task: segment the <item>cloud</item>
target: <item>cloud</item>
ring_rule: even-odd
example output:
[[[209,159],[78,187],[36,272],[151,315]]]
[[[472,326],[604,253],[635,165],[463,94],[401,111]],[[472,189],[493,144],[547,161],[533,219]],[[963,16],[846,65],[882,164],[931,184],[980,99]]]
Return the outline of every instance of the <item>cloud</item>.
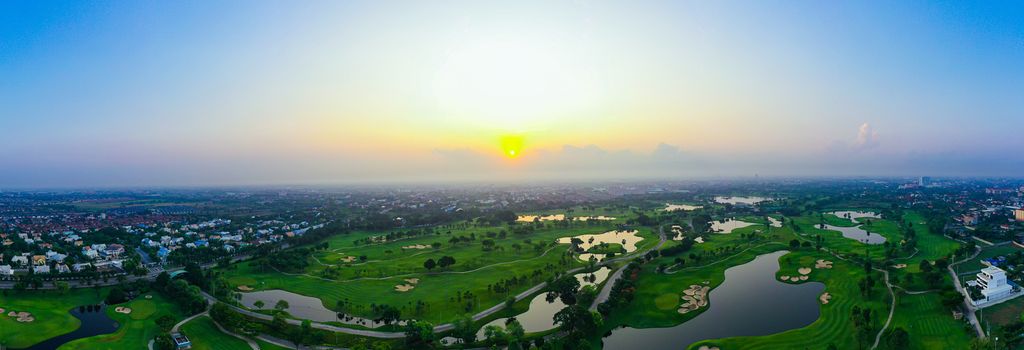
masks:
[[[865,122],[859,128],[857,137],[853,145],[854,149],[862,150],[873,149],[879,145],[879,141],[877,133],[869,123]]]

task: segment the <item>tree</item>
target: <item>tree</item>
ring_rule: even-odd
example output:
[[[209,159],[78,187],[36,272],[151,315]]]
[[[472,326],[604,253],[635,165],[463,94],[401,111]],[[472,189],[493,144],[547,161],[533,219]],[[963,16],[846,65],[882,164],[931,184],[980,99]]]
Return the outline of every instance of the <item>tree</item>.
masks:
[[[800,243],[798,240],[794,239],[789,242],[789,246],[793,249],[796,249],[800,247]]]
[[[126,297],[124,290],[119,287],[113,287],[110,291],[106,299],[106,303],[111,305],[113,304],[117,304],[121,303],[125,301]]]
[[[175,318],[169,315],[163,315],[155,320],[155,322],[162,331],[166,332],[171,330],[175,324]]]
[[[519,321],[514,317],[513,317],[506,320],[505,325],[505,329],[509,339],[509,343],[520,343],[523,339],[525,335],[525,331],[523,327]]]
[[[63,295],[67,293],[70,289],[69,283],[62,281],[56,281],[58,282],[54,282],[54,284],[59,293]]]
[[[440,258],[437,265],[443,269],[446,268],[455,264],[456,262],[455,258],[450,256],[444,256]]]
[[[454,322],[453,337],[460,339],[465,344],[470,344],[474,342],[476,338],[476,330],[474,326],[472,318],[468,316],[464,316]]]
[[[901,327],[896,327],[888,333],[886,341],[892,349],[904,349],[908,347],[909,341],[909,334]]]
[[[425,348],[433,344],[436,339],[433,329],[434,327],[431,323],[412,320],[408,322],[405,328],[406,344],[411,348]]]
[[[489,325],[484,328],[484,334],[486,341],[497,344],[503,343],[507,340],[507,336],[504,330],[500,327],[493,325]]]
[[[254,306],[258,309],[264,309],[262,308],[266,305],[265,304],[262,300],[256,300],[258,301],[254,302]]]
[[[155,337],[154,342],[154,348],[158,350],[175,350],[176,346],[174,342],[168,334],[160,334]]]
[[[423,266],[429,271],[433,269],[433,268],[437,266],[436,262],[432,259],[428,259],[424,262]]]
[[[281,300],[277,301],[274,308],[279,311],[282,311],[289,308],[289,303],[285,300]]]

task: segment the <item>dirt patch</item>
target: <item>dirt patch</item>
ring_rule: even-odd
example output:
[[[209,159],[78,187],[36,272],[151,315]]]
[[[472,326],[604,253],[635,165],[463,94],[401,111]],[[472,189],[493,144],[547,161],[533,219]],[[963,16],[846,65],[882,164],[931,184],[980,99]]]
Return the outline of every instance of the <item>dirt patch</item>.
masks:
[[[408,284],[412,284],[413,285],[418,284],[419,280],[418,278],[407,278],[409,279],[404,279]]]
[[[798,272],[802,275],[807,275],[812,272],[812,269],[808,267],[802,267],[798,269]]]
[[[684,290],[682,298],[684,302],[678,310],[679,314],[684,314],[708,306],[707,295],[711,287],[698,285],[691,285],[688,289]]]
[[[816,261],[815,268],[818,269],[831,269],[833,263],[834,262],[820,259]]]
[[[419,244],[415,245],[403,246],[402,249],[425,249],[430,248],[432,247],[428,245],[424,245]]]
[[[124,314],[130,314],[132,311],[132,309],[127,307],[122,307],[120,306],[115,308],[115,312],[121,313]]]
[[[401,292],[407,292],[415,288],[415,286],[413,285],[408,284],[405,284],[401,285],[397,285],[394,287],[396,291]]]
[[[820,302],[823,304],[828,304],[832,297],[829,292],[824,292],[819,298]]]
[[[246,292],[251,291],[255,290],[254,289],[246,285],[241,285],[237,287],[238,290]]]

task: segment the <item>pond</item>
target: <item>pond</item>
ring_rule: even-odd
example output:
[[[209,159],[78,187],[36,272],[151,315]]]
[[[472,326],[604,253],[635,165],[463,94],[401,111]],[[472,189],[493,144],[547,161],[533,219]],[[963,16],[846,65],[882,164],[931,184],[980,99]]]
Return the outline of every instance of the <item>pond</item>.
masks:
[[[77,307],[69,311],[72,315],[80,320],[81,324],[79,328],[71,332],[51,338],[24,349],[27,350],[56,350],[62,345],[66,343],[77,339],[112,333],[116,331],[119,327],[118,323],[107,315],[105,311],[106,307],[101,305]]]
[[[578,238],[584,242],[580,246],[585,252],[592,247],[604,243],[614,243],[621,244],[628,254],[637,250],[636,244],[644,239],[637,235],[639,231],[635,230],[625,231],[615,230],[599,234],[588,234],[571,237],[562,237],[557,240],[558,243],[571,244],[571,238]],[[587,262],[592,255],[600,261],[606,254],[598,254],[584,253],[579,255],[579,259]]]
[[[568,217],[564,214],[555,214],[551,215],[521,215],[517,217],[516,222],[522,222],[547,221],[559,221],[564,220]],[[569,217],[575,221],[611,221],[617,218],[601,215],[596,216],[587,216]]]
[[[883,244],[886,240],[886,238],[876,233],[874,234],[862,229],[860,225],[851,227],[842,227],[825,224],[825,229],[830,230],[837,231],[841,233],[843,237],[855,240],[867,244],[875,245],[878,244]]]
[[[697,205],[675,204],[665,203],[666,207],[662,210],[671,212],[672,211],[690,211],[703,208],[703,206]]]
[[[739,204],[751,205],[765,201],[770,199],[765,197],[751,196],[741,196],[737,197],[729,196],[716,196],[715,201],[719,203],[736,205]]]
[[[711,230],[716,233],[726,234],[730,233],[734,230],[740,228],[756,225],[758,224],[738,220],[731,218],[724,221],[716,220],[712,221],[712,225]]]
[[[820,317],[820,307],[818,298],[825,288],[824,283],[810,282],[794,285],[777,281],[775,275],[779,268],[778,258],[789,252],[778,251],[758,256],[752,262],[726,269],[724,282],[710,292],[708,309],[688,321],[674,327],[641,329],[627,327],[615,329],[604,340],[604,349],[685,349],[688,345],[701,340],[731,337],[768,335],[808,326]],[[689,286],[679,285],[680,292]],[[665,312],[677,312],[673,309]]]
[[[555,314],[566,306],[557,298],[552,302],[547,302],[546,297],[546,293],[540,293],[531,300],[529,308],[526,312],[516,315],[515,317],[523,327],[526,333],[545,331],[556,327],[553,318]],[[589,285],[597,285],[606,280],[611,270],[607,267],[603,267],[591,273],[585,273],[575,274],[574,277],[581,282],[581,287]],[[477,333],[477,339],[484,339],[484,330],[487,326],[494,325],[503,328],[508,318],[500,318],[492,321],[482,326]],[[589,282],[586,277],[592,274],[595,278],[594,282]]]
[[[345,324],[364,326],[370,328],[375,328],[385,325],[381,322],[376,322],[372,320],[353,316],[347,316],[338,319],[338,313],[325,307],[320,299],[302,295],[282,290],[268,290],[255,292],[241,293],[241,304],[250,309],[257,310],[261,309],[254,304],[258,301],[263,301],[263,309],[273,309],[279,300],[285,300],[290,306],[284,310],[297,319],[307,319],[318,322],[337,322]]]
[[[851,220],[851,222],[858,223],[858,218],[872,218],[881,219],[881,215],[873,212],[857,211],[834,211],[829,213],[841,218],[846,218]]]

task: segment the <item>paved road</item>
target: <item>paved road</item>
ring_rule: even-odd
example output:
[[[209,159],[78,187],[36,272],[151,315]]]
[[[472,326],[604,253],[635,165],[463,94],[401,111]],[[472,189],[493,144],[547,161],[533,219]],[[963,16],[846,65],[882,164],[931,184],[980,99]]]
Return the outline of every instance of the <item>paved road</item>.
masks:
[[[964,299],[963,303],[966,310],[965,316],[967,317],[969,322],[973,325],[979,338],[985,338],[986,336],[976,316],[976,312],[977,310],[969,300],[969,294],[964,290],[957,274],[954,269],[954,266],[973,259],[977,257],[981,251],[981,247],[976,245],[976,252],[971,256],[962,260],[954,262],[947,267],[948,270],[953,279],[954,285],[958,292],[964,295]]]

